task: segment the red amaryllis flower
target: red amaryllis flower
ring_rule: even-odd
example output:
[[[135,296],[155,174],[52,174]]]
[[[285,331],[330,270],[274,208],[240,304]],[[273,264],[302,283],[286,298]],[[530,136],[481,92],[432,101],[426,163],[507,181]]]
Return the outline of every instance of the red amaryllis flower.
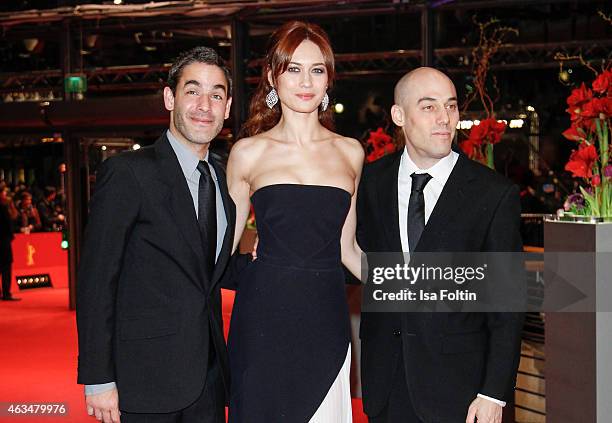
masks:
[[[601,112],[608,117],[612,117],[612,95],[611,97],[612,92],[610,92],[610,94],[606,97],[604,97],[600,99],[601,103]]]
[[[368,153],[366,159],[367,163],[373,161],[395,150],[395,145],[393,144],[392,137],[384,132],[383,128],[379,127],[375,132],[370,132],[370,135],[367,141],[367,149]]]
[[[372,144],[376,148],[381,148],[392,141],[391,136],[385,133],[382,127],[380,127],[374,132],[370,132],[370,136],[368,140],[368,144]]]
[[[573,107],[578,107],[590,100],[592,97],[592,91],[586,87],[583,82],[580,87],[573,90],[572,91],[571,95],[567,98],[567,102],[568,106]]]
[[[497,120],[493,118],[488,118],[483,120],[477,125],[472,126],[468,138],[479,145],[485,142],[491,144],[495,144],[499,142],[506,128],[506,124],[503,122],[497,122]]]
[[[593,174],[592,169],[594,164],[598,159],[598,154],[595,146],[591,145],[581,144],[578,150],[574,150],[571,154],[568,162],[565,167],[565,170],[571,172],[575,178],[576,177],[591,178]]]
[[[586,135],[584,130],[574,124],[572,124],[572,126],[561,134],[567,139],[573,141],[584,141]]]
[[[485,138],[487,131],[486,124],[482,123],[485,121],[481,121],[479,125],[474,125],[472,126],[468,135],[468,139],[472,141],[474,144],[481,145]]]
[[[565,110],[570,114],[570,119],[573,121],[577,120],[581,117],[582,111],[582,107],[588,102],[592,99],[592,92],[589,88],[588,90],[583,82],[580,87],[573,90],[571,94],[567,99],[567,103],[569,107]]]
[[[506,123],[502,122],[498,122],[497,120],[493,119],[487,119],[490,121],[489,126],[490,128],[488,141],[493,144],[497,143],[501,140],[502,136],[505,131],[506,127]]]
[[[395,149],[395,147],[391,145],[388,145],[382,148],[376,148],[369,152],[366,157],[366,162],[371,162],[376,160],[384,156],[389,153],[392,153]]]
[[[601,185],[601,177],[598,175],[593,175],[592,180],[591,178],[591,183],[593,187],[597,187]]]
[[[601,113],[605,113],[605,109],[606,107],[604,99],[596,98],[592,98],[590,101],[584,104],[581,115],[584,118],[590,118],[588,119],[598,118]]]
[[[373,151],[369,153],[366,157],[366,161],[369,162],[367,163],[375,161],[384,155],[382,151],[378,150],[373,150]]]
[[[592,85],[593,91],[602,94],[609,90],[612,85],[612,70],[608,69],[600,74],[598,76],[594,81]]]
[[[462,142],[461,142],[459,146],[464,153],[469,157],[471,158],[475,158],[476,154],[477,154],[478,148],[481,144],[476,140],[468,138]]]
[[[593,98],[583,105],[580,112],[580,118],[578,121],[582,127],[588,131],[595,131],[596,127],[595,119],[604,117],[601,115],[607,116],[609,111],[608,109],[612,109],[612,104],[610,104],[610,99],[604,98]]]

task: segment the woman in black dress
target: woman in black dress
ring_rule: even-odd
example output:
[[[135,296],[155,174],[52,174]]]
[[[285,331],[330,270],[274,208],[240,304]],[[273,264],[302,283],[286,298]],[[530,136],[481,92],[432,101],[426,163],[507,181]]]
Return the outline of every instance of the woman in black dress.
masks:
[[[326,34],[319,26],[299,22],[289,22],[273,33],[259,86],[251,101],[249,119],[243,128],[243,137],[232,149],[228,164],[228,184],[237,209],[235,248],[242,234],[252,200],[255,208],[259,241],[256,260],[240,274],[230,328],[229,345],[231,374],[230,422],[348,423],[352,421],[349,377],[350,363],[350,333],[342,264],[359,277],[361,252],[355,240],[355,200],[364,154],[358,141],[334,133],[327,91],[332,87],[334,76],[333,52]]]

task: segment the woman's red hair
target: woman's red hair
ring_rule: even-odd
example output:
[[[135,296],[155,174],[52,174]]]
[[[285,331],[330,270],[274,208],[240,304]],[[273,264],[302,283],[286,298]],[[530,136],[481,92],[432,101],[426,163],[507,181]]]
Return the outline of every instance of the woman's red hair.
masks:
[[[266,96],[272,88],[268,81],[268,72],[271,71],[272,81],[276,82],[278,77],[286,71],[293,55],[298,46],[305,40],[309,40],[318,46],[322,53],[328,77],[328,89],[332,88],[335,76],[334,61],[334,56],[328,36],[319,25],[297,21],[291,21],[278,28],[270,37],[268,52],[264,60],[261,78],[257,87],[251,99],[249,109],[249,117],[242,127],[238,138],[249,137],[269,130],[279,122],[281,115],[280,103],[276,104],[272,109],[268,108],[265,101]],[[324,112],[319,109],[319,119],[322,125],[333,131],[333,113],[330,108]]]

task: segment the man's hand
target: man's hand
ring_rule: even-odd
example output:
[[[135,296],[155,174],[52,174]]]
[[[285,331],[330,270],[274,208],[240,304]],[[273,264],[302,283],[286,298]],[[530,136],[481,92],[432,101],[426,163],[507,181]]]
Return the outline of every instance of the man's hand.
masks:
[[[476,398],[471,404],[468,410],[466,421],[466,423],[474,423],[476,418],[478,423],[502,423],[502,406],[483,398]]]
[[[95,415],[96,419],[105,423],[120,423],[120,414],[118,406],[118,392],[116,388],[99,394],[91,395],[86,395],[86,401],[87,413],[91,416]]]

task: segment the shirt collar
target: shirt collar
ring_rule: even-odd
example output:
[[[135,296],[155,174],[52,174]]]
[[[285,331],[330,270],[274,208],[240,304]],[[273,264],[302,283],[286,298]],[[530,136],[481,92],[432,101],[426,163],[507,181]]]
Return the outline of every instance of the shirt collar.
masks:
[[[456,159],[457,153],[451,150],[449,154],[441,159],[431,167],[427,169],[421,169],[413,162],[408,153],[405,147],[401,159],[401,166],[403,166],[407,175],[411,175],[413,173],[427,173],[432,176],[432,178],[444,184],[449,177],[453,169]]]
[[[196,170],[197,172],[197,166],[199,162],[199,158],[190,150],[185,146],[172,134],[170,130],[167,130],[167,137],[176,155],[183,173],[187,179],[191,178]],[[208,150],[204,159],[207,163],[210,155]]]

